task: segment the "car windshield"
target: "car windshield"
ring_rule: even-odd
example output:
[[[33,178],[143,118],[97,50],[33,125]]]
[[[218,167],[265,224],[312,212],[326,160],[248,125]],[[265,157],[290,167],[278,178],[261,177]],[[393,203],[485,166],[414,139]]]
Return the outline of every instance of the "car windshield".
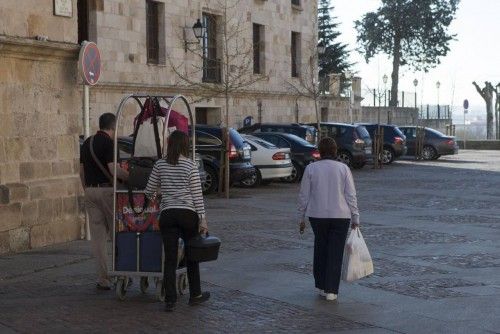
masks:
[[[251,136],[245,138],[267,149],[275,149],[278,147],[273,144],[269,142],[259,138]]]
[[[305,146],[314,147],[314,145],[304,139],[301,138],[295,135],[290,134],[286,136],[288,139],[292,140],[301,145]]]
[[[446,136],[442,133],[436,130],[430,128],[426,128],[426,130],[430,132],[430,133],[435,135],[439,137],[443,137]]]
[[[370,138],[370,135],[366,128],[363,126],[359,126],[356,128],[358,136],[361,138]]]
[[[234,146],[238,148],[242,148],[244,145],[244,140],[242,136],[235,130],[231,128],[229,131],[229,134],[231,142]]]
[[[404,138],[405,136],[401,130],[397,127],[394,127],[394,132],[395,130],[396,134]]]

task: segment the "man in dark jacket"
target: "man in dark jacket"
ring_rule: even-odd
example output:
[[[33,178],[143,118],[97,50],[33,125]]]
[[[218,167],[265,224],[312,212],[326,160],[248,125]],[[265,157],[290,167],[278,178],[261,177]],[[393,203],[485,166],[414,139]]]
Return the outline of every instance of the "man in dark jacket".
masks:
[[[96,259],[97,269],[97,289],[108,290],[112,287],[108,276],[107,257],[107,239],[111,235],[113,223],[113,190],[112,177],[114,170],[114,142],[116,118],[114,114],[106,113],[99,117],[99,131],[93,136],[87,138],[81,147],[80,158],[80,177],[85,193],[85,207],[88,213],[92,244],[92,250]],[[128,177],[128,173],[117,165],[117,177],[124,180]]]

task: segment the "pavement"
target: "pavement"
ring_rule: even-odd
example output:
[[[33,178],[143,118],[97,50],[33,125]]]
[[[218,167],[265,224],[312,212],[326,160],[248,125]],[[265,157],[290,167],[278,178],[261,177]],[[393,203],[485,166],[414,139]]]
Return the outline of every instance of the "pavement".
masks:
[[[94,284],[94,264],[87,241],[78,241],[0,257],[0,333],[106,333],[110,332],[143,333],[358,333],[362,334],[395,333],[500,333],[500,165],[500,151],[461,151],[458,156],[444,157],[437,161],[419,163],[407,158],[377,171],[368,167],[353,172],[358,194],[362,225],[361,230],[374,260],[375,273],[370,277],[351,283],[342,283],[338,302],[325,302],[315,292],[311,270],[313,238],[310,226],[303,236],[298,235],[295,208],[298,186],[278,183],[255,189],[233,188],[231,200],[211,197],[207,199],[210,232],[223,241],[219,261],[202,264],[202,287],[212,292],[212,299],[202,306],[187,307],[187,296],[181,296],[176,312],[168,314],[163,312],[153,289],[142,295],[135,280],[124,301],[117,300],[114,291],[96,291]]]

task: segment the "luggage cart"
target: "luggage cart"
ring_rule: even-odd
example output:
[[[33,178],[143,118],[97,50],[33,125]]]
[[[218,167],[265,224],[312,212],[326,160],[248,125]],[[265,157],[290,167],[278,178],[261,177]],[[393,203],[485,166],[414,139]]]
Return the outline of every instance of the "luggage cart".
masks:
[[[123,218],[117,207],[123,208],[124,198],[128,198],[129,190],[119,185],[117,181],[118,145],[118,135],[114,137],[114,165],[113,182],[114,196],[112,252],[112,270],[109,275],[116,278],[116,293],[119,300],[124,300],[131,278],[139,279],[141,292],[146,294],[151,278],[155,282],[158,300],[165,301],[165,290],[163,284],[164,256],[161,235],[159,229],[159,202],[150,203],[148,210],[144,210],[140,219],[149,219],[155,222],[148,231],[126,231]],[[169,96],[159,96],[131,94],[124,97],[119,105],[116,115],[115,135],[117,134],[124,107],[129,100],[135,101],[142,111],[146,99],[158,99],[159,103],[164,103],[168,109],[163,128],[161,140],[165,144],[165,135],[168,127],[172,106],[178,101],[183,102],[189,114],[189,122],[192,128],[191,134],[192,154],[192,159],[195,160],[195,121],[189,103],[183,95]],[[179,249],[178,266],[176,278],[177,292],[182,295],[186,293],[188,286],[186,269],[182,258],[183,250]],[[136,196],[145,200],[144,191],[133,190],[134,204]],[[179,242],[179,248],[183,247],[183,243]],[[165,147],[161,153],[165,152]]]

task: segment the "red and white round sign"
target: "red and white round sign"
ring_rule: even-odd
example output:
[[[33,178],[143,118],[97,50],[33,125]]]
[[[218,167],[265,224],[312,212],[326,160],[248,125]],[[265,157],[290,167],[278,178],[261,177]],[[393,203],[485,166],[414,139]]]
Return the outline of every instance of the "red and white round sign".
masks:
[[[85,84],[90,85],[95,85],[99,80],[101,72],[101,61],[100,52],[97,46],[94,42],[86,42],[82,46],[79,56],[79,66],[80,74]]]

